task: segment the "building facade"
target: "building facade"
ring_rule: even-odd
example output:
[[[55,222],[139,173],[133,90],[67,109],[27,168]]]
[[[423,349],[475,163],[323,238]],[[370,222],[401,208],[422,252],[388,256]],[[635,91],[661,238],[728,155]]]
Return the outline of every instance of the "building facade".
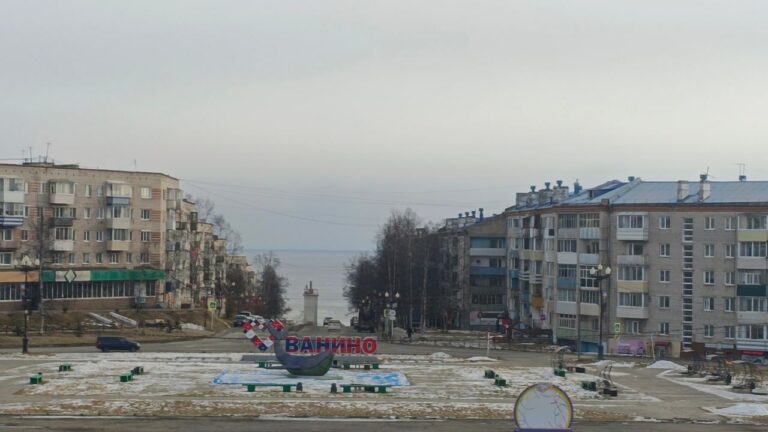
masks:
[[[151,307],[190,308],[215,295],[215,283],[226,277],[226,243],[197,221],[197,211],[194,204],[183,199],[178,179],[164,174],[80,168],[76,165],[56,165],[52,163],[26,163],[19,165],[0,164],[0,310],[19,310],[23,296],[37,296],[44,307],[75,309],[110,309]],[[40,268],[22,268],[17,264],[24,256],[43,259]],[[41,291],[37,289],[41,267],[43,281]]]

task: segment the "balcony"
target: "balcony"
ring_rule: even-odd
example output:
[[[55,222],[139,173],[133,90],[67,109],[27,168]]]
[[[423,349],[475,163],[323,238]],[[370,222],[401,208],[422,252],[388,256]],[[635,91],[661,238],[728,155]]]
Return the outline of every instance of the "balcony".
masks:
[[[13,191],[3,190],[0,185],[0,202],[5,203],[25,203],[25,195],[23,191]]]
[[[649,316],[649,309],[646,307],[617,306],[616,311],[616,318],[637,319],[647,319]]]
[[[132,225],[130,218],[110,218],[106,220],[106,227],[112,229],[130,229]]]
[[[548,250],[544,252],[544,261],[550,262],[554,262],[553,263],[557,261],[557,252]]]
[[[768,321],[768,312],[746,312],[738,311],[737,314],[737,320],[738,324],[762,324]]]
[[[577,264],[577,260],[578,254],[574,252],[557,252],[557,260],[558,264],[573,264],[573,265]]]
[[[61,205],[73,205],[75,201],[75,195],[72,193],[51,193],[49,196],[50,204]]]
[[[529,282],[532,284],[540,284],[543,282],[543,278],[541,274],[531,273],[529,277]]]
[[[600,257],[599,254],[594,254],[580,253],[579,256],[579,264],[582,265],[598,265],[600,261]]]
[[[579,228],[579,238],[588,240],[593,239],[601,239],[601,232],[600,228]]]
[[[5,228],[12,228],[17,227],[23,225],[24,221],[23,216],[12,216],[4,215],[0,217],[0,227]]]
[[[544,259],[544,251],[542,250],[521,250],[520,253],[520,258],[523,259],[539,261],[543,261]]]
[[[633,293],[648,293],[649,285],[647,281],[625,281],[619,280],[616,285],[618,292]]]
[[[131,243],[130,241],[116,240],[106,241],[106,249],[109,251],[130,251]]]
[[[738,350],[757,351],[768,351],[768,339],[749,339],[737,338],[736,343]]]
[[[106,198],[106,202],[107,206],[130,206],[131,202],[131,198],[129,197],[117,196],[109,196],[107,197]]]
[[[580,302],[580,311],[581,315],[599,316],[600,314],[599,304],[590,303],[586,303],[582,302],[581,304]]]
[[[635,241],[648,241],[648,228],[617,228],[616,233],[616,240]]]
[[[750,285],[739,284],[737,287],[737,297],[763,297],[768,296],[768,290],[766,284],[760,285]]]
[[[11,250],[19,248],[20,244],[20,240],[0,240],[0,250]]]
[[[764,270],[768,269],[768,260],[764,257],[737,257],[736,263],[737,269],[758,270]]]
[[[646,255],[617,255],[617,265],[646,265]]]
[[[749,241],[760,242],[764,242],[768,241],[768,230],[753,230],[739,229],[737,232],[737,241],[742,242]]]
[[[469,248],[469,256],[488,256],[501,257],[505,257],[507,253],[505,248]]]
[[[517,269],[510,269],[508,270],[509,274],[509,278],[512,279],[518,279],[519,277],[519,270]]]
[[[557,235],[558,239],[577,239],[579,236],[579,229],[577,228],[561,228],[557,230]]]
[[[470,266],[470,275],[475,276],[504,276],[506,272],[506,267],[496,267],[474,266]]]
[[[577,284],[577,280],[575,279],[558,277],[557,281],[557,285],[558,289],[575,289]]]
[[[51,227],[72,227],[74,219],[70,217],[55,217],[50,219],[50,223]]]
[[[564,301],[556,301],[556,311],[558,314],[562,314],[577,315],[576,302]]]
[[[74,250],[74,240],[54,240],[52,247],[52,250],[55,251],[70,252]]]

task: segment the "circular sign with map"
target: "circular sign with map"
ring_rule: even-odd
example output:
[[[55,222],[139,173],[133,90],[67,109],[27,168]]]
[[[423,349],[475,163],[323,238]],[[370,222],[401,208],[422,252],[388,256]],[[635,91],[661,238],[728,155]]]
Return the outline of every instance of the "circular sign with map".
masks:
[[[517,426],[520,430],[533,429],[568,429],[573,419],[573,405],[567,394],[557,386],[547,383],[540,383],[527,387],[517,398],[514,409],[514,419]]]

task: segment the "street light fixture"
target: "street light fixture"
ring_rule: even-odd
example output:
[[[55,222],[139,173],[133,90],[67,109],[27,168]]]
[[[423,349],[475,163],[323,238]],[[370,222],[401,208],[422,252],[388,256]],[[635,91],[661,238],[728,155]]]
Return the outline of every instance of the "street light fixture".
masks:
[[[599,332],[598,355],[598,360],[603,360],[603,294],[601,281],[610,278],[611,270],[610,266],[603,267],[600,263],[597,267],[592,267],[589,271],[590,275],[597,280],[599,292]]]
[[[28,320],[31,303],[31,299],[27,292],[28,273],[40,265],[39,259],[31,260],[28,255],[24,255],[21,261],[14,259],[13,266],[24,272],[25,276],[23,288],[23,293],[22,302],[24,309],[24,333],[22,341],[22,353],[28,353],[29,340],[28,337]]]

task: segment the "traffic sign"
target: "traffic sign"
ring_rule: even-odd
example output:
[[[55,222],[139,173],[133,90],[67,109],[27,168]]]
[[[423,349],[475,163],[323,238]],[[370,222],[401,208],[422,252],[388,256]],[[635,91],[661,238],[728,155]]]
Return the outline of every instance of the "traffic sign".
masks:
[[[217,302],[215,301],[209,301],[208,304],[208,310],[216,310],[217,308]]]

